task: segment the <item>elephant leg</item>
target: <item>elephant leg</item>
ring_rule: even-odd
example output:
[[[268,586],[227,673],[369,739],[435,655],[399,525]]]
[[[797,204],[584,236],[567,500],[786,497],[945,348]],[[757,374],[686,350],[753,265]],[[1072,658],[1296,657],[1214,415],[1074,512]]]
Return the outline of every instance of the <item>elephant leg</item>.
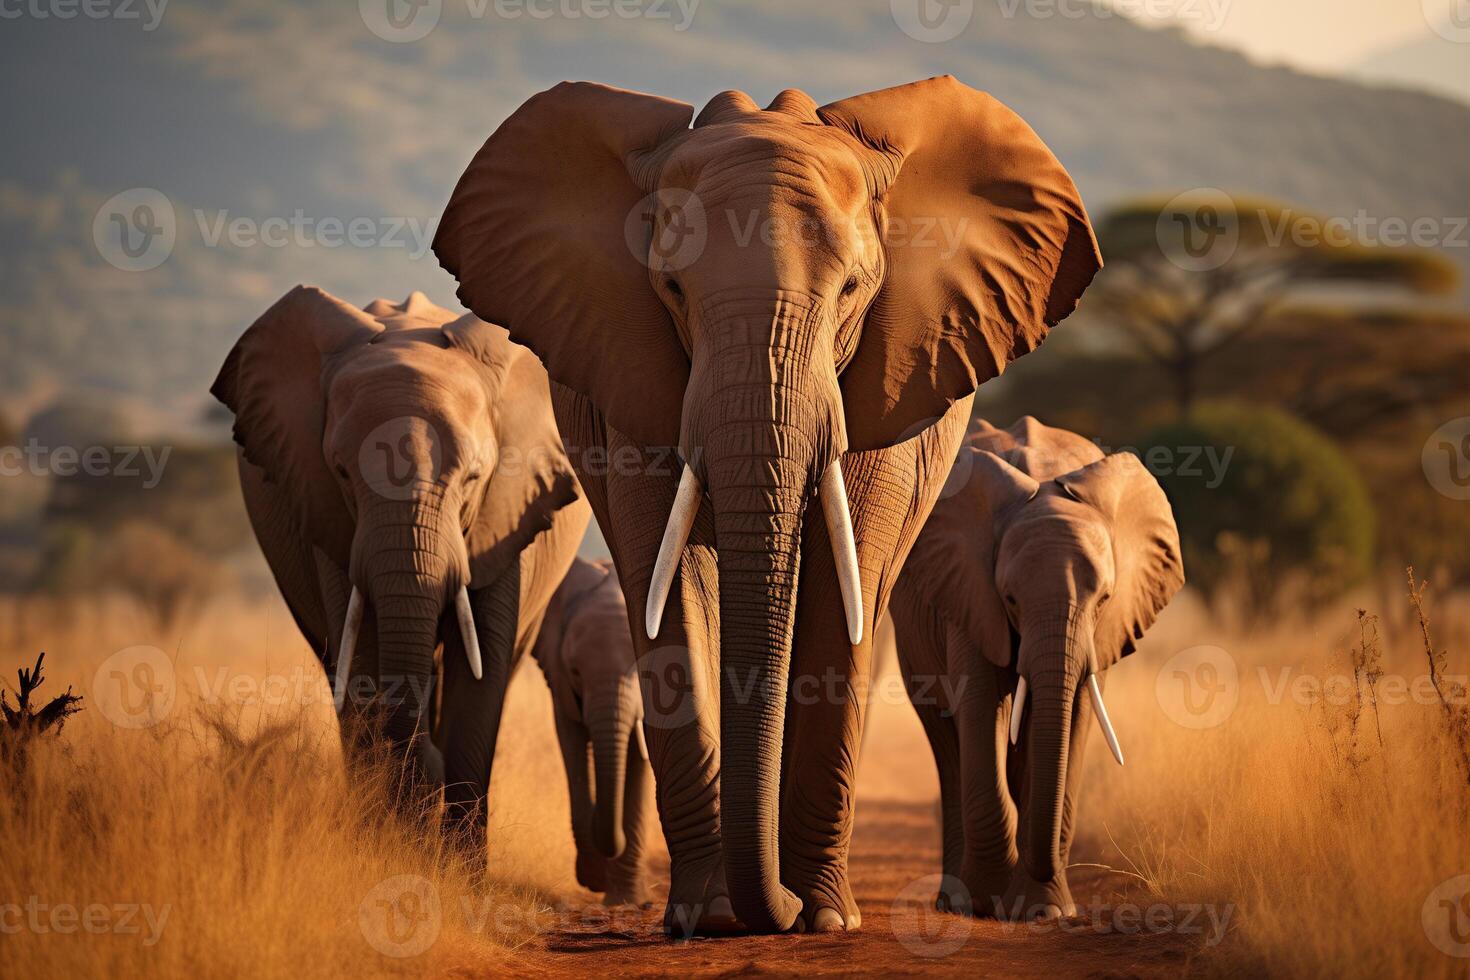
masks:
[[[851,837],[857,756],[870,684],[871,630],[865,630],[862,644],[854,648],[848,641],[845,615],[834,584],[830,601],[799,601],[783,748],[780,851],[782,884],[803,902],[799,928],[817,931],[853,930],[861,925],[861,917],[848,883],[847,858]],[[805,561],[798,595],[808,600]],[[811,546],[804,544],[804,554],[812,554]]]
[[[516,662],[520,588],[520,564],[516,562],[493,584],[470,593],[483,666],[483,678],[477,681],[470,672],[458,626],[451,611],[441,631],[444,638],[439,739],[444,762],[445,831],[468,845],[482,847],[487,817],[486,805],[498,732],[506,694]]]
[[[846,867],[853,823],[856,765],[871,675],[872,639],[885,613],[890,589],[945,483],[967,423],[972,399],[955,401],[942,420],[903,443],[880,450],[845,454],[841,466],[846,478],[863,593],[864,627],[861,644],[851,645],[825,520],[807,518],[803,523],[801,569],[783,757],[780,848],[783,884],[802,900],[804,927],[821,932],[860,927],[861,916],[851,892]],[[799,685],[811,690],[804,698]]]
[[[1003,903],[1007,919],[1029,919],[1057,913],[1068,916],[1076,911],[1065,871],[1074,837],[1077,810],[1087,742],[1095,722],[1090,698],[1083,694],[1074,700],[1059,848],[1063,872],[1050,882],[1038,882],[1027,873],[1023,862],[1018,862],[1012,873]],[[1030,770],[1023,754],[1019,758],[1019,776],[1023,783],[1029,778]],[[1014,794],[1016,800],[1026,800],[1029,787],[1023,784]],[[1019,821],[1020,833],[1024,834],[1027,822],[1023,812]],[[1013,752],[1025,745],[1026,738],[1023,732],[1020,745]],[[1099,679],[1100,685],[1105,686],[1105,672]],[[1018,842],[1021,847],[1027,846],[1022,837]]]
[[[607,891],[607,872],[605,859],[597,852],[591,837],[593,802],[590,778],[590,762],[589,757],[590,737],[586,727],[576,720],[564,717],[559,712],[554,722],[568,783],[572,830],[576,851],[575,873],[579,885],[592,891],[601,892]]]
[[[959,736],[953,719],[946,710],[937,705],[913,699],[921,687],[910,684],[911,702],[923,728],[935,760],[940,787],[940,804],[942,828],[942,869],[944,877],[935,907],[942,911],[965,911],[968,904],[967,895],[955,886],[959,882],[964,855],[965,839],[962,811],[962,789]]]
[[[951,628],[947,639],[949,674],[956,699],[954,712],[959,743],[963,804],[963,861],[959,877],[970,899],[970,913],[983,917],[1000,916],[999,910],[1018,860],[1016,841],[1017,814],[1009,795],[1004,766],[1008,735],[1008,703],[1002,695],[999,671],[967,643],[960,632]]]
[[[961,753],[954,708],[936,682],[947,677],[947,628],[936,616],[926,596],[910,596],[901,583],[894,595],[890,613],[893,618],[899,665],[910,702],[922,726],[935,761],[940,788],[943,878],[935,906],[942,911],[968,911],[970,900],[959,884],[964,854],[963,789],[960,765]]]
[[[651,799],[652,772],[648,761],[642,753],[639,739],[635,736],[630,743],[624,788],[623,828],[626,843],[623,853],[609,865],[605,904],[644,906],[648,900],[645,860],[649,837],[648,806]]]
[[[676,575],[657,640],[648,640],[643,616],[652,572],[682,468],[674,454],[646,451],[604,424],[600,413],[583,397],[553,382],[553,401],[560,431],[593,513],[613,556],[627,604],[644,702],[644,724],[655,782],[658,813],[671,858],[670,892],[663,923],[670,935],[725,932],[737,929],[725,884],[719,822],[719,597],[711,508],[701,508]]]

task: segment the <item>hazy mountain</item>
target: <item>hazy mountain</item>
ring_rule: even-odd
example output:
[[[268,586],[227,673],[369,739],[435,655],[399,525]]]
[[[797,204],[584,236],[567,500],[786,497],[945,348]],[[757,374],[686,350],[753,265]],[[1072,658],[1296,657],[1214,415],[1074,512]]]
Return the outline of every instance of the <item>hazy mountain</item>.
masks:
[[[419,43],[389,44],[370,33],[354,6],[223,1],[204,7],[171,4],[155,31],[116,21],[15,19],[0,34],[0,80],[11,95],[1,112],[9,138],[0,147],[0,400],[45,385],[141,395],[155,410],[195,412],[228,346],[259,312],[298,281],[313,282],[356,302],[423,289],[441,303],[453,302],[452,282],[421,249],[460,171],[487,134],[526,97],[564,78],[589,78],[702,103],[722,88],[740,87],[762,101],[793,85],[823,101],[948,71],[1002,98],[1027,117],[1071,169],[1094,213],[1128,196],[1205,186],[1284,199],[1307,209],[1368,220],[1432,218],[1447,232],[1470,210],[1464,171],[1470,156],[1470,106],[1441,97],[1263,67],[1234,52],[1196,45],[1176,31],[1143,28],[1119,16],[1026,16],[1019,0],[980,0],[966,31],[946,43],[922,43],[898,30],[888,0],[834,0],[793,4],[783,0],[702,0],[684,31],[668,19],[474,18],[478,6],[446,0],[440,25]],[[152,271],[124,272],[103,261],[92,239],[99,208],[114,193],[137,187],[158,189],[173,206],[178,239],[168,260]],[[327,246],[318,236],[274,245],[220,235],[230,220],[297,216],[312,222],[368,217],[379,234],[368,244]],[[1464,229],[1449,255],[1470,264]]]

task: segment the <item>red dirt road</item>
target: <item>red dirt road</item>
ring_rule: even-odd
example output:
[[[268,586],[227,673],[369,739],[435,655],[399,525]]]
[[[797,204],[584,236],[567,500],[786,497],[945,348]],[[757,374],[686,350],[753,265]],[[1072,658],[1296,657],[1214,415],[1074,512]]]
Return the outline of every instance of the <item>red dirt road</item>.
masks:
[[[930,908],[939,866],[937,813],[934,805],[878,798],[860,803],[851,867],[855,893],[863,913],[863,929],[851,935],[733,937],[672,942],[659,933],[661,910],[608,912],[595,906],[584,909],[581,920],[544,935],[528,957],[527,967],[539,974],[591,977],[894,976],[1129,977],[1177,976],[1184,971],[1201,938],[1148,930],[1133,923],[1130,933],[1112,929],[1112,921],[1071,920],[1067,927],[1005,924],[937,913]],[[1071,879],[1076,900],[1083,905],[1094,895],[1116,895],[1106,872],[1075,868]],[[666,881],[667,868],[657,870]]]

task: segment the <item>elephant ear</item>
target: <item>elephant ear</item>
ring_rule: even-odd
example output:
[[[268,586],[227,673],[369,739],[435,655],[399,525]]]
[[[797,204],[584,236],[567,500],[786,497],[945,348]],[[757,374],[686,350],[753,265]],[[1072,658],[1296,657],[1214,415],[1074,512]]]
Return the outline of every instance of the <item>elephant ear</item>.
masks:
[[[1103,262],[1079,193],[1069,175],[1038,136],[1019,116],[990,96],[945,76],[841,100],[818,110],[824,123],[843,129],[871,152],[863,155],[869,181],[885,212],[886,278],[867,315],[859,348],[842,377],[847,427],[852,450],[879,449],[908,437],[1042,341],[1050,329],[1068,315]]]
[[[344,564],[353,529],[341,499],[341,494],[323,453],[326,375],[335,358],[371,342],[383,328],[369,315],[315,287],[298,286],[269,308],[240,338],[228,356],[209,391],[235,414],[233,435],[245,459],[262,470],[267,481],[281,486],[298,506],[298,528]]]
[[[997,548],[1007,526],[1020,510],[1039,493],[1039,483],[995,454],[962,446],[949,485],[953,492],[936,504],[904,569],[904,575],[922,574],[926,593],[937,596],[959,596],[948,605],[968,640],[977,645],[986,658],[1002,668],[1010,663],[1013,655],[1012,631],[1004,603],[995,582]]]
[[[1105,668],[1136,649],[1136,644],[1185,581],[1179,535],[1169,502],[1157,481],[1132,453],[1116,453],[1055,480],[1067,495],[1100,511],[1111,532],[1116,581],[1110,601],[1104,606],[1095,635],[1099,670]]]
[[[539,533],[550,528],[554,514],[577,501],[580,491],[554,421],[546,372],[531,352],[511,342],[505,329],[467,315],[440,328],[451,346],[476,361],[483,370],[495,414],[498,449],[496,468],[487,481],[483,503],[466,536],[470,554],[471,588],[482,588],[497,580]]]
[[[643,220],[645,189],[629,174],[649,152],[689,125],[693,111],[688,104],[594,84],[565,82],[528,100],[496,130],[474,157],[455,189],[435,235],[434,250],[443,267],[459,280],[458,298],[482,319],[506,325],[512,338],[536,351],[553,380],[591,399],[614,428],[645,445],[675,445],[689,363],[668,313],[650,286],[646,249],[652,225]]]

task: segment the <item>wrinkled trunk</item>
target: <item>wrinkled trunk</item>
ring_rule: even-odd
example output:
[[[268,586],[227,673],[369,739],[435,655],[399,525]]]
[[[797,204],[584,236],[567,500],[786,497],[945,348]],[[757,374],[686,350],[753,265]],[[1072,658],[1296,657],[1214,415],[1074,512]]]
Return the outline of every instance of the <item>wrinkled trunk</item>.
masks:
[[[1050,882],[1064,872],[1061,845],[1073,710],[1080,683],[1085,682],[1086,656],[1077,617],[1064,614],[1042,619],[1024,626],[1019,662],[1027,673],[1030,690],[1028,697],[1029,733],[1026,756],[1029,772],[1029,790],[1025,810],[1027,832],[1021,858],[1029,875],[1038,882]]]
[[[595,782],[595,801],[593,809],[593,839],[598,852],[610,860],[620,857],[626,845],[624,830],[624,805],[627,764],[633,737],[633,725],[637,723],[637,700],[640,696],[635,679],[631,675],[623,679],[611,690],[604,690],[588,706],[588,726],[593,747]]]
[[[376,611],[379,646],[379,696],[385,698],[387,714],[385,732],[396,744],[410,746],[425,733],[424,709],[432,695],[434,654],[438,643],[440,616],[462,579],[463,543],[456,523],[448,525],[453,534],[447,534],[442,495],[431,494],[409,501],[382,501],[360,517],[359,548],[354,550],[354,581],[362,584]]]
[[[788,930],[800,910],[800,902],[780,882],[778,831],[783,733],[798,578],[801,522],[819,470],[841,449],[840,415],[833,421],[834,394],[820,391],[812,380],[810,343],[821,332],[811,329],[807,312],[767,308],[743,317],[724,311],[705,357],[697,359],[689,390],[701,393],[693,416],[686,407],[685,431],[703,435],[703,442],[685,439],[686,459],[691,442],[704,447],[704,477],[714,512],[720,591],[721,655],[721,830],[726,880],[734,912],[754,932]]]

